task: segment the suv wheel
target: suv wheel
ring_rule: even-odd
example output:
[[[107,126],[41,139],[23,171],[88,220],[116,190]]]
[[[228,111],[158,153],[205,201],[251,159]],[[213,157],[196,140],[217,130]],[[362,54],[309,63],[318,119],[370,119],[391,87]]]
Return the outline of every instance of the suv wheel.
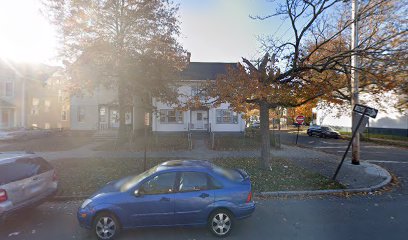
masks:
[[[217,210],[211,214],[208,224],[209,229],[212,233],[213,234],[218,237],[225,237],[229,235],[232,229],[234,221],[233,216],[229,211],[221,209],[222,210]]]
[[[115,216],[110,213],[106,212],[104,213],[98,214],[95,218],[94,222],[93,227],[94,232],[97,238],[101,240],[110,240],[115,238],[119,234],[120,228],[119,223]]]

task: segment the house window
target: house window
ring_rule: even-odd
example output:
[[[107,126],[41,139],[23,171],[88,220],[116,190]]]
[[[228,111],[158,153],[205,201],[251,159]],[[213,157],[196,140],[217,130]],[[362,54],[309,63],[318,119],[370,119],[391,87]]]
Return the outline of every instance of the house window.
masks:
[[[44,103],[44,112],[49,112],[50,110],[50,106],[51,104],[49,100],[45,100]]]
[[[39,99],[37,98],[32,98],[32,105],[31,114],[34,115],[38,115],[39,113]]]
[[[192,86],[191,89],[191,95],[194,96],[198,96],[201,101],[205,100],[206,94],[205,90],[197,86]]]
[[[77,118],[78,122],[84,122],[85,118],[85,109],[83,107],[79,106],[78,105],[77,112]]]
[[[237,124],[238,122],[238,115],[237,113],[230,110],[227,110],[220,109],[216,110],[216,123],[219,124]]]
[[[161,109],[160,112],[160,123],[173,123],[182,124],[183,122],[183,112],[181,111],[166,109]]]
[[[5,96],[8,97],[12,97],[13,95],[13,82],[9,81],[5,82]]]
[[[38,106],[39,104],[39,99],[37,98],[33,98],[32,101],[32,105],[34,106]]]
[[[60,104],[63,100],[62,90],[60,88],[58,91],[58,101]]]
[[[66,121],[67,119],[67,111],[66,110],[62,110],[61,113],[61,119],[62,121]]]

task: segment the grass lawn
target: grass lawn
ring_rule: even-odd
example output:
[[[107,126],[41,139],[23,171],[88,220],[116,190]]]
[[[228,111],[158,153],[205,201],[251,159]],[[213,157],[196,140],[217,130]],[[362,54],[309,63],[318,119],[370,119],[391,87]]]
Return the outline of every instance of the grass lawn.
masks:
[[[223,151],[228,151],[251,150],[258,150],[261,145],[261,136],[256,133],[250,137],[251,136],[246,136],[242,134],[238,135],[239,134],[215,134],[214,139],[214,150]],[[280,146],[279,140],[276,135],[270,133],[270,140],[271,146]]]
[[[189,146],[187,136],[186,134],[172,134],[170,135],[165,134],[161,135],[153,135],[147,137],[147,149],[150,151],[165,151],[188,150]],[[110,141],[95,148],[94,150],[105,151],[144,151],[145,140],[144,136],[138,136],[133,139],[133,142],[118,143],[114,141]]]
[[[381,144],[392,145],[404,147],[408,147],[408,137],[392,135],[380,134],[369,134],[369,139],[366,131],[362,135],[361,140],[365,141],[378,143]],[[346,138],[350,138],[352,134],[351,132],[340,132],[342,136]]]
[[[60,189],[58,195],[63,196],[71,196],[90,195],[110,181],[119,179],[125,176],[141,173],[143,169],[143,159],[102,159],[90,158],[88,159],[64,159],[52,161],[52,163],[56,168],[60,183]],[[272,164],[272,171],[264,171],[257,168],[257,158],[224,158],[213,160],[218,165],[230,168],[241,168],[245,170],[250,174],[253,186],[254,192],[269,191],[302,190],[329,189],[335,189],[342,188],[341,185],[326,178],[318,174],[312,173],[294,165],[283,159],[276,159]],[[148,168],[169,159],[148,159]]]
[[[69,150],[80,147],[84,145],[92,142],[92,138],[90,134],[88,135],[76,135],[52,134],[52,135],[44,137],[27,140],[23,140],[3,142],[5,145],[0,147],[0,151],[32,151],[36,152],[59,151]]]

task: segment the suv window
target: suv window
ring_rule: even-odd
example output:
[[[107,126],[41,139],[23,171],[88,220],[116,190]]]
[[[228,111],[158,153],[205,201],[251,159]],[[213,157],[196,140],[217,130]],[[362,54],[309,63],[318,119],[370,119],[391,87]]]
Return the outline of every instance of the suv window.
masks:
[[[14,160],[16,161],[0,164],[0,184],[7,184],[12,182],[21,180],[27,178],[52,170],[54,168],[46,161],[40,157],[34,158],[21,158]]]
[[[26,158],[19,158],[21,159],[17,159],[13,162],[10,162],[2,164],[0,164],[0,184],[7,184],[16,181],[31,177],[37,174],[39,167],[38,165],[30,161],[32,159]]]
[[[208,175],[204,173],[196,172],[183,172],[181,175],[179,189],[180,192],[196,191],[205,190],[209,189],[208,179]]]
[[[172,193],[174,189],[174,186],[176,178],[176,174],[177,173],[174,172],[170,173],[166,173],[160,174],[154,177],[146,182],[140,187],[140,191],[144,194],[161,194]]]
[[[38,165],[37,173],[35,174],[39,174],[52,170],[53,168],[47,161],[40,157],[36,157],[28,160],[34,164]]]

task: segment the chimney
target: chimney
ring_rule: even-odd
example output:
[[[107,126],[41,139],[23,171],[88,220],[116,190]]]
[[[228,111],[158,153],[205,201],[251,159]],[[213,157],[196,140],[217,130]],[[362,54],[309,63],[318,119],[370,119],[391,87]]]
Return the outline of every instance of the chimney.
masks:
[[[191,56],[191,52],[187,52],[187,58],[189,64],[190,62]]]

